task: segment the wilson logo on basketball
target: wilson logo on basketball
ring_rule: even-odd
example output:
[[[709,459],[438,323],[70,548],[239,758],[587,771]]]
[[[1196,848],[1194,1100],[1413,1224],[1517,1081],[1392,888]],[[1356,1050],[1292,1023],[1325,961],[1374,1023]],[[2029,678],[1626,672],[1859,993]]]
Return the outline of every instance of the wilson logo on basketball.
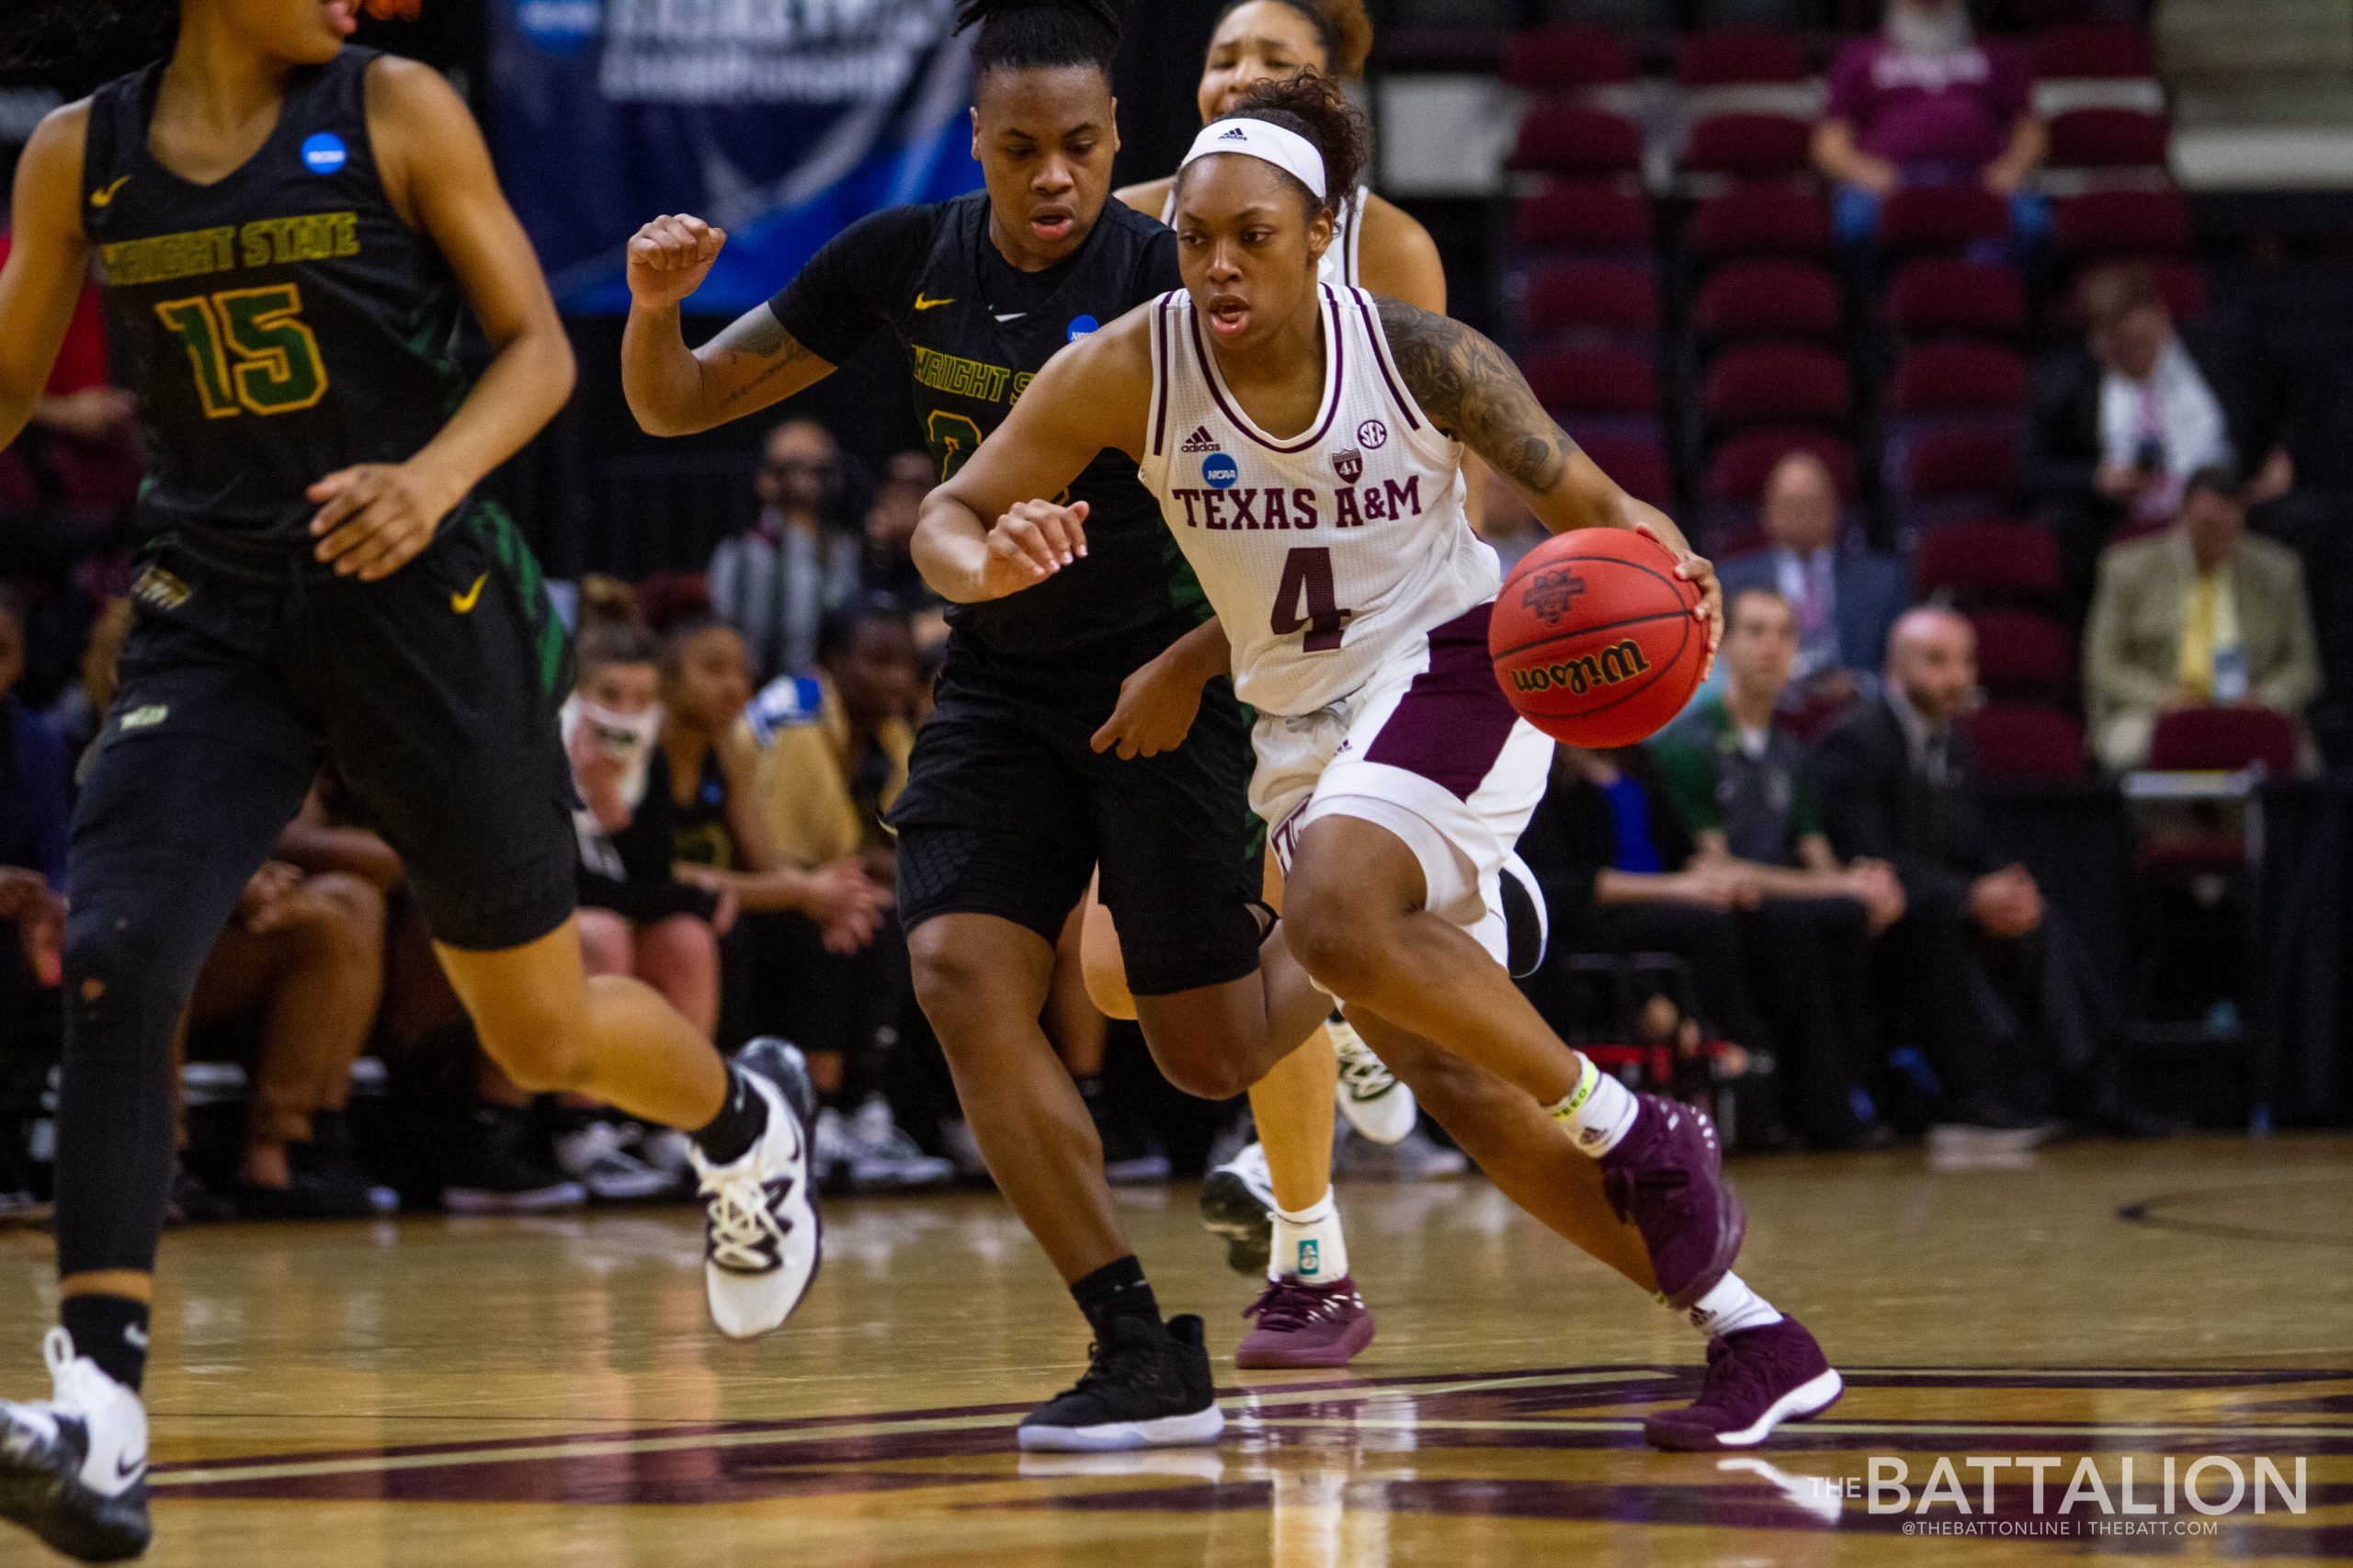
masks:
[[[1648,673],[1652,667],[1636,641],[1626,639],[1597,652],[1550,664],[1510,670],[1512,687],[1522,693],[1563,689],[1579,697],[1597,687],[1616,686]]]
[[[1529,613],[1555,626],[1571,612],[1575,598],[1587,591],[1586,581],[1573,568],[1537,573],[1521,596],[1521,606]]]

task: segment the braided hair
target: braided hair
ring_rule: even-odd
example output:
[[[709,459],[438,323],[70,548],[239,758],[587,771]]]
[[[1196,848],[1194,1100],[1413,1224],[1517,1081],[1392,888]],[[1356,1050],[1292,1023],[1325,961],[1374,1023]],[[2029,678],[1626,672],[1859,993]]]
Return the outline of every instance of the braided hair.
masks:
[[[956,32],[978,27],[973,54],[977,75],[995,71],[1088,65],[1109,77],[1121,39],[1121,0],[958,0]]]

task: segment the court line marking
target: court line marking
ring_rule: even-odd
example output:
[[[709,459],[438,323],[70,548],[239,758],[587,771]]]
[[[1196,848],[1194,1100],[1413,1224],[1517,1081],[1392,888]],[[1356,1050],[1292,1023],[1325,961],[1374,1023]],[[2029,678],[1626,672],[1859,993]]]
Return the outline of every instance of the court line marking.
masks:
[[[2146,1437],[2257,1434],[2265,1437],[2343,1437],[2353,1435],[2353,1426],[2285,1427],[2182,1424],[2153,1426],[2115,1426],[2093,1423],[2041,1425],[2007,1423],[1883,1423],[1814,1420],[1786,1428],[1792,1437],[1809,1432],[1843,1436],[1908,1437],[1991,1436],[2048,1437],[2071,1434]],[[1575,1418],[1484,1419],[1439,1417],[1415,1419],[1357,1417],[1347,1421],[1351,1428],[1370,1430],[1563,1431],[1635,1431],[1644,1425],[1640,1419],[1608,1417]],[[1310,1417],[1273,1417],[1257,1420],[1257,1426],[1311,1428],[1334,1424]]]
[[[150,1470],[149,1487],[191,1486],[574,1458],[609,1457],[672,1451],[804,1444],[906,1433],[988,1429],[1017,1425],[1024,1409],[911,1419],[884,1417],[820,1427],[739,1429],[700,1435],[514,1443],[494,1449],[207,1464],[189,1469]],[[1366,1388],[1365,1396],[1427,1392],[1473,1392],[1535,1386],[1558,1387],[1624,1381],[1625,1371],[1614,1370],[1565,1374],[1529,1374],[1460,1381],[1403,1383]],[[1331,1397],[1332,1389],[1259,1390],[1222,1397],[1218,1403],[1238,1416],[1251,1417],[1257,1407],[1319,1403]]]

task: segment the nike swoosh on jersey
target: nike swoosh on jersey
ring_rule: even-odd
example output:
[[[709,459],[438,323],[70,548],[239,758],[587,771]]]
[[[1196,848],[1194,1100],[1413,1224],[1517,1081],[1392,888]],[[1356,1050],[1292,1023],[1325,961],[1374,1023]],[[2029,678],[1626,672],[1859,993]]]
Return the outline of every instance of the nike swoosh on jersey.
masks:
[[[474,608],[488,574],[483,574],[462,594],[452,594],[450,601],[453,611],[461,616],[470,613]]]
[[[1017,312],[999,314],[993,312],[995,319],[1001,324],[1013,322],[1024,318],[1029,312]]]
[[[919,291],[914,301],[914,309],[919,312],[953,303],[954,297],[933,299],[928,299]]]
[[[131,176],[126,176],[119,177],[106,187],[93,191],[89,198],[90,206],[104,208],[110,204],[115,196]]]

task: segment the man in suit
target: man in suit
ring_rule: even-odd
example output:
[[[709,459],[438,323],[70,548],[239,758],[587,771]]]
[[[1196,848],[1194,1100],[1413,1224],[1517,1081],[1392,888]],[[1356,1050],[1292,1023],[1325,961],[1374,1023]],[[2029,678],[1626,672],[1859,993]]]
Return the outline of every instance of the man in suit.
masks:
[[[1776,591],[1797,609],[1800,634],[1798,665],[1783,702],[1785,709],[1836,710],[1856,700],[1881,662],[1889,629],[1908,598],[1904,570],[1894,558],[1870,551],[1838,551],[1839,509],[1836,481],[1818,457],[1791,451],[1775,466],[1763,493],[1762,521],[1770,547],[1720,562],[1719,577],[1727,604],[1740,591],[1757,587]]]
[[[1906,611],[1892,632],[1883,687],[1822,738],[1816,758],[1830,841],[1841,860],[1879,859],[1893,865],[1905,896],[1904,914],[1880,943],[1881,988],[1936,1075],[1942,1100],[1931,1142],[1973,1153],[2029,1148],[2042,1136],[2063,1078],[2087,1116],[2111,1125],[2130,1125],[2099,1073],[2106,1007],[2081,953],[2026,868],[2002,857],[1980,807],[1978,765],[1970,739],[1957,722],[1973,700],[1977,681],[1975,636],[1967,619],[1940,607]]]
[[[2122,773],[2145,765],[2157,720],[2177,709],[2248,704],[2263,706],[2298,722],[2301,751],[2308,772],[2318,756],[2302,717],[2320,688],[2320,674],[2302,564],[2292,550],[2248,534],[2241,485],[2230,470],[2211,466],[2189,477],[2175,524],[2163,532],[2114,544],[2102,553],[2086,638],[2085,677],[2095,753],[2103,768]]]

